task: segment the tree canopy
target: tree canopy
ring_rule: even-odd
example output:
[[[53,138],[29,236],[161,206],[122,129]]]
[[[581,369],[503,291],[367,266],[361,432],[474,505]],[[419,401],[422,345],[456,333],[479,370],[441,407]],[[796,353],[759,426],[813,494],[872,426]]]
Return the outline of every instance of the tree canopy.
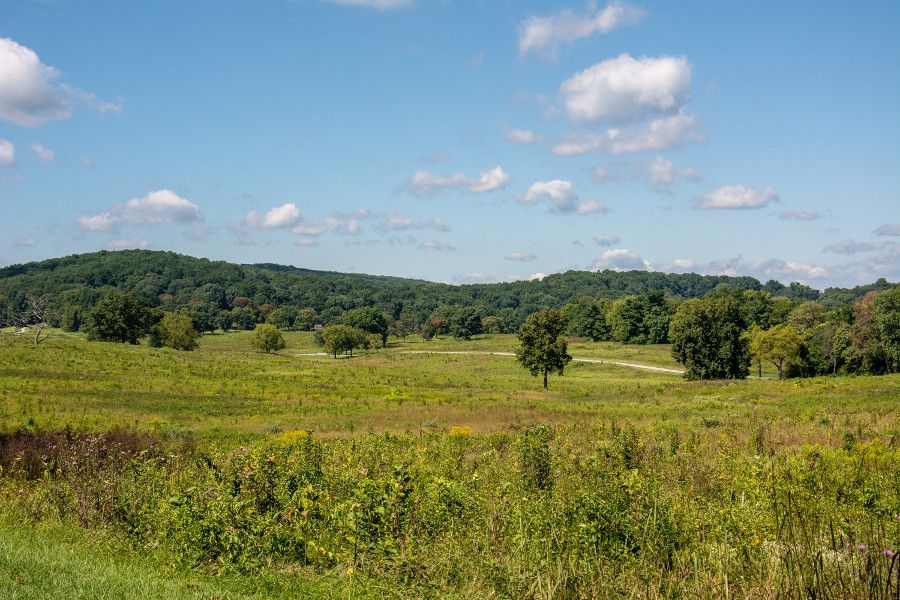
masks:
[[[747,339],[744,333],[747,324],[740,297],[733,293],[717,293],[703,299],[692,299],[682,303],[671,320],[669,335],[673,357],[684,365],[686,379],[726,379],[745,378],[749,371],[750,358]]]
[[[548,372],[554,372],[563,375],[565,365],[573,359],[567,352],[567,344],[565,334],[567,323],[565,318],[559,310],[549,309],[531,315],[519,331],[517,335],[520,342],[520,346],[516,353],[517,359],[534,376],[543,373],[543,386],[546,390],[548,386]]]

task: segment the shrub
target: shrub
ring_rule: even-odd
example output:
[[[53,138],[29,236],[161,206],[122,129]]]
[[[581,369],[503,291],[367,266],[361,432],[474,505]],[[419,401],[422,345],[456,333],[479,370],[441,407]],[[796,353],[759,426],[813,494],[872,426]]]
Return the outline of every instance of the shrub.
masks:
[[[157,347],[166,347],[179,350],[190,351],[196,349],[199,344],[200,333],[194,328],[192,320],[188,315],[180,314],[166,313],[158,324],[151,329],[150,338],[150,345]]]

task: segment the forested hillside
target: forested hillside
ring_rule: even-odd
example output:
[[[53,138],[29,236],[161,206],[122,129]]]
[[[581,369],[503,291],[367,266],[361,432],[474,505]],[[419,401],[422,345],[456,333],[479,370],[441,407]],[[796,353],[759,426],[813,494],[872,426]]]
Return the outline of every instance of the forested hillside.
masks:
[[[659,291],[674,301],[702,297],[721,285],[744,290],[763,290],[791,300],[819,300],[833,306],[861,299],[866,292],[891,287],[882,280],[873,285],[852,289],[830,289],[822,293],[797,283],[786,286],[773,280],[764,284],[751,277],[708,276],[637,271],[568,272],[546,276],[543,280],[489,284],[453,285],[394,277],[317,271],[273,264],[241,265],[192,257],[164,251],[128,250],[113,252],[104,251],[0,268],[0,306],[16,306],[29,294],[47,295],[54,311],[60,319],[65,313],[74,318],[90,309],[100,298],[113,289],[135,293],[146,305],[172,311],[190,311],[197,319],[215,324],[222,315],[242,329],[279,308],[294,314],[301,310],[306,320],[322,323],[336,322],[344,312],[361,307],[374,306],[396,321],[406,321],[416,326],[447,307],[474,307],[481,316],[498,315],[510,331],[518,327],[531,312],[550,307],[559,307],[580,298],[611,300]]]

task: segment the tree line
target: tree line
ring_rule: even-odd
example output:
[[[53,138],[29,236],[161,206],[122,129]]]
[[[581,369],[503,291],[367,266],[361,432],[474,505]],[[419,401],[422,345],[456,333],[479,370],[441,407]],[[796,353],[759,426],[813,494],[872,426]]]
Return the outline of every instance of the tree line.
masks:
[[[91,308],[112,290],[132,293],[149,307],[190,316],[197,330],[234,329],[252,330],[259,323],[271,323],[284,330],[307,330],[316,325],[339,324],[344,313],[354,309],[372,307],[384,314],[399,333],[418,330],[425,322],[440,320],[427,328],[442,335],[463,317],[453,313],[466,309],[489,321],[475,325],[474,319],[458,333],[479,329],[505,333],[517,332],[530,314],[548,308],[559,308],[586,298],[610,302],[657,292],[668,300],[680,301],[702,297],[722,286],[748,291],[764,291],[777,298],[794,302],[816,300],[828,309],[858,301],[869,291],[879,291],[891,286],[883,280],[859,288],[818,291],[796,282],[786,286],[774,280],[763,283],[751,277],[704,276],[695,274],[670,274],[642,271],[569,272],[550,275],[541,280],[491,284],[453,285],[403,278],[315,271],[271,264],[243,265],[200,259],[164,251],[128,250],[90,253],[0,268],[0,306],[24,307],[28,295],[49,297],[53,324],[80,331]],[[642,332],[659,340],[659,328],[655,332]],[[615,333],[637,339],[638,335]],[[632,311],[633,304],[620,307]],[[4,325],[12,324],[4,317]]]

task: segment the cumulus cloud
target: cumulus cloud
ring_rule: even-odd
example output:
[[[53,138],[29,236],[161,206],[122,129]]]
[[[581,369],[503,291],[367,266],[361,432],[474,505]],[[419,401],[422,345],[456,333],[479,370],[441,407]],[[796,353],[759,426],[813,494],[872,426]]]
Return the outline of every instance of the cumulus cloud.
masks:
[[[31,144],[31,148],[38,158],[39,161],[44,164],[48,164],[52,162],[54,158],[54,152],[48,148],[39,143],[35,142],[36,143]]]
[[[504,257],[505,260],[517,262],[529,262],[533,261],[538,258],[532,253],[521,251],[515,251]]]
[[[413,0],[325,0],[335,4],[350,6],[356,6],[376,9],[379,10],[390,10],[408,7],[413,5]]]
[[[37,54],[31,49],[21,45],[9,38],[0,38],[0,119],[24,127],[35,127],[50,121],[70,118],[74,105],[88,105],[102,112],[119,112],[122,108],[122,100],[112,103],[100,101],[92,94],[61,82],[61,74],[57,69],[43,64]]]
[[[13,144],[7,140],[3,139],[0,139],[0,166],[12,166],[15,162],[15,148]]]
[[[568,45],[599,32],[604,34],[624,26],[635,25],[641,22],[646,14],[644,10],[621,2],[612,2],[602,9],[590,6],[584,14],[577,14],[568,8],[547,16],[532,16],[518,26],[518,47],[520,53],[539,52],[554,53],[561,45]]]
[[[91,231],[114,231],[121,225],[148,226],[175,223],[192,223],[202,221],[203,217],[199,206],[185,199],[181,198],[171,190],[164,189],[152,192],[143,197],[130,200],[125,203],[115,205],[107,211],[95,215],[79,217],[76,222],[81,229]]]
[[[770,187],[761,190],[750,186],[740,185],[729,185],[720,187],[696,199],[695,206],[701,209],[745,209],[760,208],[779,200],[779,196],[776,190]]]
[[[886,224],[882,225],[875,229],[873,233],[877,235],[888,236],[900,236],[900,223],[896,223],[894,224]]]
[[[434,218],[419,220],[414,220],[411,216],[398,213],[390,212],[385,217],[384,225],[387,230],[397,231],[417,229],[440,231],[450,231],[449,227],[442,219]]]
[[[288,228],[293,226],[299,221],[301,214],[299,209],[295,203],[286,203],[280,206],[274,207],[262,215],[254,211],[248,212],[244,220],[245,224],[252,229],[267,229]]]
[[[593,269],[631,270],[648,268],[650,265],[637,253],[628,249],[620,248],[606,250],[593,262]]]
[[[552,205],[552,212],[561,213],[569,213],[576,212],[581,215],[585,215],[605,211],[604,205],[596,201],[581,202],[570,181],[556,179],[556,180],[534,182],[518,200],[526,204],[535,204],[543,200],[548,200]]]
[[[510,181],[510,176],[498,165],[490,169],[482,172],[476,178],[471,178],[462,173],[458,173],[450,175],[442,175],[423,170],[415,172],[406,184],[406,188],[411,194],[422,197],[429,197],[435,195],[444,189],[457,188],[464,189],[472,193],[481,193],[501,189]]]
[[[677,258],[673,260],[673,265],[681,269],[690,269],[694,267],[694,261],[687,259]]]
[[[593,237],[593,239],[597,245],[602,246],[611,246],[617,244],[621,241],[619,237],[615,235],[598,235]]]
[[[798,210],[786,210],[779,213],[778,218],[784,220],[790,220],[807,221],[820,219],[821,215],[817,212],[813,212]]]
[[[700,142],[705,139],[698,127],[698,117],[682,109],[678,113],[657,118],[644,125],[621,127],[611,127],[602,132],[570,133],[554,144],[551,149],[554,154],[564,156],[580,155],[592,152],[608,152],[616,155],[641,153],[647,151],[664,151],[680,147],[690,142]]]
[[[505,130],[504,135],[507,140],[519,144],[533,144],[542,142],[542,138],[533,131],[525,129],[517,129],[514,128]]]
[[[448,244],[437,240],[428,240],[420,243],[417,248],[421,250],[451,251],[457,250],[454,246]]]
[[[544,279],[547,275],[545,273],[541,272],[537,272],[528,276],[527,279],[529,281],[540,281]]]
[[[875,242],[869,242],[855,241],[851,239],[844,239],[828,245],[823,248],[823,252],[829,252],[848,255],[853,255],[859,253],[863,253],[890,248],[897,244],[889,241]]]
[[[138,249],[145,249],[149,247],[149,242],[145,239],[132,238],[130,239],[111,239],[106,242],[106,246],[107,250]]]
[[[682,56],[641,57],[636,59],[624,52],[615,58],[602,61],[572,76],[561,85],[560,94],[569,116],[576,121],[624,121],[638,119],[649,113],[668,112],[674,110],[690,91],[691,75],[691,66],[686,57]]]

